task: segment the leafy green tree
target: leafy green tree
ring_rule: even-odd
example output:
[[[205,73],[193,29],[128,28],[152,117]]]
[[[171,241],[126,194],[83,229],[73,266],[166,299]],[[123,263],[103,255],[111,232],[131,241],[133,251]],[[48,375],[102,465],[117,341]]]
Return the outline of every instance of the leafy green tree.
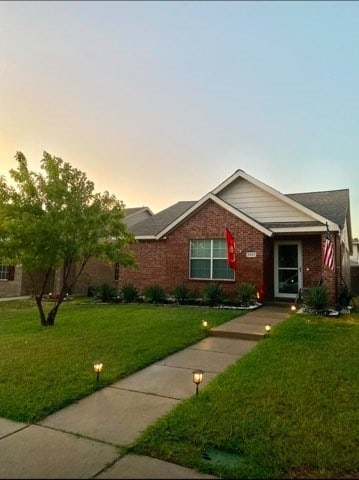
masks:
[[[119,263],[124,266],[136,266],[129,246],[134,240],[133,235],[128,232],[123,222],[124,216],[124,204],[106,191],[102,194],[94,192],[94,183],[88,180],[86,174],[60,159],[44,151],[41,163],[42,174],[29,171],[27,161],[23,153],[17,152],[15,158],[18,164],[17,169],[10,170],[13,185],[7,183],[4,176],[0,176],[0,258],[10,264],[21,264],[32,280],[36,303],[40,314],[41,325],[46,326],[54,325],[56,314],[67,293],[72,289],[90,258]],[[59,293],[49,312],[45,312],[43,301],[48,280],[59,268],[62,272]],[[72,274],[77,264],[76,275]]]

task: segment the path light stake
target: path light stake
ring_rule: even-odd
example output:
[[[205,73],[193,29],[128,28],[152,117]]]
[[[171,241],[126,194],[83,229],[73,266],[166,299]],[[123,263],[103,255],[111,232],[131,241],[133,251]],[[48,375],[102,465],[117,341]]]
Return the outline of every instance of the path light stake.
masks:
[[[296,309],[297,309],[295,305],[292,305],[291,307],[291,311],[296,311]]]
[[[271,324],[266,324],[265,326],[265,330],[267,335],[270,333],[272,326],[271,328]]]
[[[97,360],[93,362],[93,369],[96,374],[96,378],[97,384],[99,381],[99,377],[101,370],[102,372],[103,365],[102,361],[98,360]]]
[[[203,328],[207,329],[206,328],[208,327],[208,323],[207,320],[203,320],[202,323]]]
[[[193,381],[196,385],[196,395],[198,395],[198,391],[199,385],[201,382],[202,384],[203,378],[204,371],[198,369],[193,371]]]

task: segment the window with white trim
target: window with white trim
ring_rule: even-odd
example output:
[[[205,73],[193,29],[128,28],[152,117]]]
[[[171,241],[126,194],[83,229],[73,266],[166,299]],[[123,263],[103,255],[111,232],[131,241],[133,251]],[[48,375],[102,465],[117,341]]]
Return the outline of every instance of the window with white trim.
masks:
[[[2,264],[0,264],[0,280],[7,280],[8,278],[8,265]]]
[[[189,275],[190,279],[223,280],[234,280],[234,271],[228,267],[227,260],[227,248],[225,239],[200,239],[196,240],[190,240],[190,270]]]

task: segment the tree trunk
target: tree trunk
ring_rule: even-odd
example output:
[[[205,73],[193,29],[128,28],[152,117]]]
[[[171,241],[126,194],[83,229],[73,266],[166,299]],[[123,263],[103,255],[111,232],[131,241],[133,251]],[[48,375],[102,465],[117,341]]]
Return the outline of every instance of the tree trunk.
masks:
[[[55,305],[46,316],[43,308],[42,301],[42,297],[41,295],[37,295],[35,296],[40,316],[41,324],[41,326],[47,327],[48,326],[54,326],[55,322],[55,320],[59,307],[61,304],[63,300],[61,299],[58,300]]]
[[[42,295],[35,295],[36,302],[39,312],[41,325],[43,326],[47,326],[47,322],[43,308],[42,303]]]
[[[57,314],[59,304],[56,304],[54,308],[48,313],[46,321],[46,325],[49,326],[54,326],[55,320],[55,318]]]

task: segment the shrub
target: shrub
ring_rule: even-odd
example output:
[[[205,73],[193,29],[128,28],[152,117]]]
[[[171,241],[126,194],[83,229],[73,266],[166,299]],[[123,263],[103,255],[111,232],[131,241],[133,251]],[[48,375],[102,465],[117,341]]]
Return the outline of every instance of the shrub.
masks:
[[[149,303],[165,303],[166,301],[166,294],[164,289],[159,285],[153,285],[151,286],[150,286],[144,290],[144,294],[145,300]]]
[[[95,288],[95,294],[96,298],[100,299],[104,302],[113,301],[117,296],[117,291],[115,288],[110,285],[106,283],[98,284]]]
[[[190,290],[186,284],[179,284],[175,287],[174,291],[174,295],[175,299],[179,304],[183,304],[187,302],[188,301],[192,300],[193,296],[193,295]]]
[[[242,306],[247,307],[256,303],[256,287],[252,284],[247,282],[243,282],[238,285],[237,290],[237,299],[238,303]]]
[[[209,283],[204,289],[204,298],[206,302],[213,306],[221,303],[225,300],[226,296],[221,286],[217,283]]]
[[[124,302],[129,303],[134,302],[138,300],[139,294],[138,290],[132,283],[128,283],[128,284],[123,285],[121,291]]]
[[[320,286],[316,286],[318,287],[314,287],[306,289],[304,296],[304,304],[309,308],[319,313],[324,311],[328,309],[329,305],[329,291],[326,287]]]

